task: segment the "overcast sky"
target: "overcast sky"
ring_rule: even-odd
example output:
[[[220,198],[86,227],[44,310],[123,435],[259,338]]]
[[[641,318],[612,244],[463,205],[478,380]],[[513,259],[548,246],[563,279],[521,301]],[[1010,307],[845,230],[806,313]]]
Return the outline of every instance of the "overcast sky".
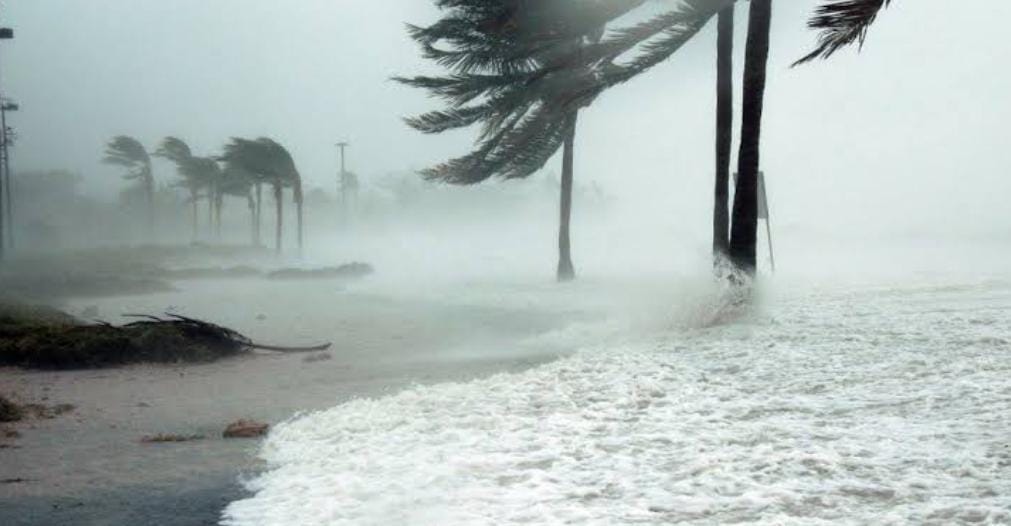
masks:
[[[62,168],[82,171],[90,187],[108,193],[122,183],[113,170],[98,164],[105,140],[116,134],[133,134],[153,148],[165,134],[184,137],[199,155],[215,153],[230,136],[272,136],[290,147],[309,186],[334,187],[337,140],[350,140],[349,165],[366,178],[418,168],[468,150],[471,131],[432,138],[410,130],[399,119],[437,106],[422,93],[388,81],[390,76],[430,71],[404,33],[405,22],[430,23],[437,14],[428,0],[5,0],[1,20],[16,31],[16,40],[3,43],[0,57],[4,86],[23,108],[10,119],[20,135],[14,158],[19,169]],[[858,226],[868,231],[883,223],[907,232],[993,231],[1011,234],[1011,215],[1002,204],[1011,191],[1007,121],[1011,114],[1011,44],[1007,43],[1005,21],[1011,18],[1011,1],[975,0],[984,10],[951,9],[951,0],[897,0],[874,27],[863,52],[845,51],[831,61],[791,70],[788,66],[815,42],[803,24],[815,4],[813,0],[776,1],[762,166],[768,174],[773,210],[782,228]],[[710,27],[672,60],[645,76],[604,95],[581,119],[577,147],[577,181],[596,182],[633,207],[705,232],[712,175],[715,29]],[[739,8],[738,54],[743,50],[746,3]],[[174,177],[167,166],[155,175],[164,182]],[[544,172],[559,171],[552,161]]]

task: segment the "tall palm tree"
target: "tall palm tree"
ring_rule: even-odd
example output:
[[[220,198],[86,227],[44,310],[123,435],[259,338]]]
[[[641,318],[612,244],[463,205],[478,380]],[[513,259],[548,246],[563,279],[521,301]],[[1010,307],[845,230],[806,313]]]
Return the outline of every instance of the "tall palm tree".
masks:
[[[645,3],[641,0],[614,0],[606,1],[558,0],[543,2],[464,0],[437,0],[436,4],[447,11],[443,19],[426,28],[410,27],[411,36],[420,44],[424,56],[448,68],[451,73],[442,77],[397,77],[398,82],[425,89],[448,102],[448,108],[406,120],[409,125],[427,134],[480,124],[482,129],[474,152],[421,172],[427,178],[455,184],[474,184],[495,176],[509,179],[527,177],[541,168],[560,148],[564,148],[560,210],[558,279],[562,281],[574,278],[569,239],[575,130],[578,110],[589,105],[603,89],[629,79],[660,61],[698,31],[694,11],[678,8],[663,16],[603,38],[605,23]],[[667,48],[648,46],[628,65],[619,66],[613,61],[644,41],[662,34]]]
[[[756,269],[756,254],[761,125],[763,111],[771,25],[772,0],[751,0],[747,42],[745,54],[741,134],[738,162],[738,175],[733,208],[733,219],[730,243],[730,258],[738,269],[749,275],[753,275]]]
[[[257,177],[257,184],[264,182],[271,185],[275,201],[276,212],[275,249],[277,253],[281,253],[283,224],[283,188],[289,186],[294,187],[294,200],[297,207],[299,250],[303,248],[303,234],[302,230],[303,202],[301,177],[288,150],[272,139],[262,138],[255,140],[234,138],[225,147],[225,152],[222,158],[228,165],[236,166]],[[257,188],[257,201],[259,201],[259,188]]]
[[[729,254],[729,189],[731,154],[733,134],[733,42],[735,5],[731,4],[718,13],[717,61],[716,161],[713,222],[713,246],[714,264],[719,267]]]
[[[124,167],[130,171],[123,177],[128,180],[135,180],[139,182],[143,191],[147,205],[147,219],[149,235],[153,235],[154,229],[155,205],[154,194],[155,188],[150,156],[144,146],[133,137],[122,135],[113,138],[107,145],[103,162]]]

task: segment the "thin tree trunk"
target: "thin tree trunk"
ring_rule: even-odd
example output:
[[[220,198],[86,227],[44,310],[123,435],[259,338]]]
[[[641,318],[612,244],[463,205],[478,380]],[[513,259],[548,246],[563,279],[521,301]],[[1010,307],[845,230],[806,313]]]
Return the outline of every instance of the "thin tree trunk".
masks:
[[[733,133],[733,46],[734,20],[734,3],[718,13],[717,70],[716,160],[713,220],[713,248],[714,266],[719,266],[729,253],[729,188],[731,156]]]
[[[211,190],[209,188],[207,197],[208,203],[208,212],[207,219],[208,235],[208,239],[213,238],[214,212],[214,202]]]
[[[262,184],[258,181],[255,185],[255,214],[253,234],[254,245],[258,247],[261,246],[261,233],[262,201]]]
[[[223,195],[219,190],[215,198],[215,235],[216,239],[220,242],[221,238],[221,219],[223,203]]]
[[[251,242],[254,246],[258,244],[257,235],[257,206],[251,190],[247,194],[247,204],[250,214],[250,228]]]
[[[743,90],[741,141],[739,154],[738,177],[734,202],[730,249],[731,259],[737,268],[752,276],[756,270],[756,255],[758,200],[758,176],[760,164],[760,139],[770,35],[772,0],[751,0],[747,47],[745,55],[745,66]]]
[[[198,212],[197,193],[195,189],[191,191],[192,213],[191,219],[192,227],[192,242],[196,242],[198,234]]]
[[[302,190],[301,181],[296,181],[296,185],[294,190],[295,194],[295,201],[297,209],[297,238],[299,254],[303,253],[304,246],[303,213],[304,196]]]
[[[281,254],[282,240],[283,212],[283,189],[280,182],[275,182],[273,186],[274,188],[274,195],[276,206],[276,219],[275,242],[275,250],[277,254]]]
[[[147,203],[147,222],[149,241],[154,241],[155,227],[155,213],[154,182],[150,164],[149,162],[146,167],[145,188]]]
[[[568,117],[568,129],[564,147],[561,187],[560,209],[559,244],[559,261],[557,271],[557,278],[559,282],[571,281],[576,277],[571,257],[570,226],[572,200],[574,144],[578,112],[574,110]]]

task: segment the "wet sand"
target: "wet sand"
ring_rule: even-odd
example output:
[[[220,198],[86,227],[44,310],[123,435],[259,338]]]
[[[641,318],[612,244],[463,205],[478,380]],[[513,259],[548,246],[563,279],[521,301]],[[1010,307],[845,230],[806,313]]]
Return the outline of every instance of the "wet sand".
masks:
[[[92,371],[36,372],[0,368],[0,390],[26,402],[76,405],[76,410],[54,419],[26,421],[16,426],[22,437],[4,442],[17,447],[0,449],[0,480],[22,478],[23,482],[0,484],[0,524],[215,524],[224,505],[243,495],[242,479],[256,472],[255,454],[259,440],[221,439],[221,432],[229,422],[245,417],[276,424],[301,411],[322,410],[353,398],[384,396],[414,384],[467,380],[499,372],[522,370],[568,352],[570,348],[556,339],[538,337],[599,316],[598,311],[565,309],[564,301],[540,303],[507,288],[431,286],[403,293],[369,280],[351,284],[338,281],[266,282],[260,280],[182,281],[175,291],[139,296],[69,301],[66,306],[71,313],[97,310],[101,319],[119,323],[121,314],[176,312],[227,325],[261,342],[295,345],[332,341],[329,360],[307,361],[308,354],[256,354],[205,365],[173,366],[138,366]],[[204,440],[166,444],[144,444],[141,437],[158,434],[205,435]]]

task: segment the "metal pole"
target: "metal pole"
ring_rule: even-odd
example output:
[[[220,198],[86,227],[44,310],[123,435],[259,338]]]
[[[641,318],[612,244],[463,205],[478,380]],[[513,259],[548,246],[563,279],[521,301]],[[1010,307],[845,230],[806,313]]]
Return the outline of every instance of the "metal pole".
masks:
[[[10,218],[10,187],[8,170],[10,165],[6,162],[8,137],[6,123],[6,105],[1,95],[0,97],[0,129],[2,129],[2,143],[0,143],[0,153],[3,163],[0,167],[2,178],[0,178],[0,259],[3,258],[7,244]]]
[[[340,156],[340,169],[338,191],[339,189],[341,203],[342,207],[346,206],[346,196],[347,192],[345,162],[345,148],[350,144],[346,142],[340,142],[335,145],[339,148]]]

